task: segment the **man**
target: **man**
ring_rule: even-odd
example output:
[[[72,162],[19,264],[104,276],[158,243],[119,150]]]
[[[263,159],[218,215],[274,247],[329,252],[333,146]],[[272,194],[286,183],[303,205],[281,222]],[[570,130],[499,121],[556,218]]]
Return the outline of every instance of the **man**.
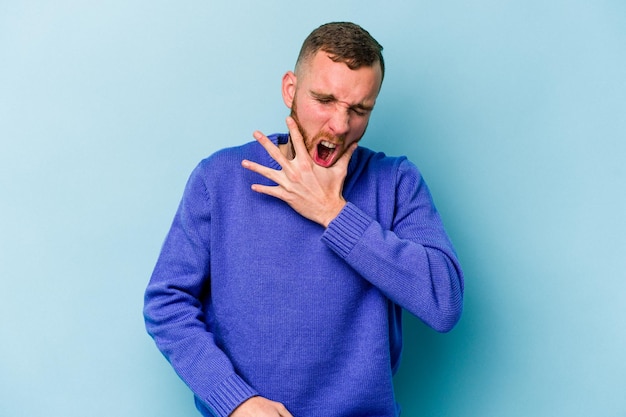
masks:
[[[314,30],[304,42],[294,72],[287,72],[282,81],[282,96],[291,113],[287,120],[289,133],[267,136],[255,131],[256,142],[218,152],[201,162],[192,173],[144,297],[147,329],[177,372],[195,394],[197,408],[205,416],[259,417],[270,416],[398,416],[399,409],[394,399],[392,377],[398,366],[401,347],[401,308],[407,310],[438,331],[448,331],[458,322],[462,308],[463,280],[460,266],[425,184],[416,167],[405,158],[390,158],[357,145],[365,131],[385,74],[381,46],[363,29],[351,23],[331,23]]]

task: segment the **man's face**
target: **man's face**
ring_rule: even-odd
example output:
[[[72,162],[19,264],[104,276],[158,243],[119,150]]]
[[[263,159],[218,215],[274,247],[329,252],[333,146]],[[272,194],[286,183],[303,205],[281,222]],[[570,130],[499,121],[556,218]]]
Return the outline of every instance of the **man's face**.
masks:
[[[310,156],[319,166],[330,167],[335,163],[352,143],[359,141],[365,132],[380,88],[382,77],[380,66],[376,64],[372,67],[363,67],[352,71],[344,62],[333,62],[325,51],[319,51],[316,55],[303,64],[296,77],[293,73],[288,73],[283,80],[283,95],[286,103],[291,109],[291,114],[298,125]]]

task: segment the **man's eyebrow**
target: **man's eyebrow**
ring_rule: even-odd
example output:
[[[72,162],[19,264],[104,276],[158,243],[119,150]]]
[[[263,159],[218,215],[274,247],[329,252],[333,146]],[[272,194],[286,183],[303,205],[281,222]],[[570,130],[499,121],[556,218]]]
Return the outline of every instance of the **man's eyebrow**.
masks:
[[[327,100],[336,101],[336,99],[334,95],[330,94],[326,94],[313,91],[311,91],[310,94],[316,99],[320,99]]]
[[[333,101],[338,101],[336,98],[333,94],[329,94],[321,93],[313,91],[310,91],[310,93],[314,98],[318,100]],[[355,109],[357,109],[365,111],[372,111],[374,107],[375,106],[368,106],[362,103],[356,103],[358,104],[351,105],[348,107]]]
[[[374,106],[368,106],[361,103],[360,103],[350,107],[355,108],[365,111],[372,111],[374,108]]]

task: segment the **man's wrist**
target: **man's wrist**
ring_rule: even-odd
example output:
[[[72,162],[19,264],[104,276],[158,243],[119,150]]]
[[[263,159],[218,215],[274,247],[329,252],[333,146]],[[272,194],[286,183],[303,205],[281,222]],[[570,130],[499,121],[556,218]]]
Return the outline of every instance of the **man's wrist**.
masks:
[[[338,216],[346,205],[347,203],[346,201],[342,199],[340,203],[335,205],[333,210],[329,210],[329,214],[326,217],[322,224],[325,228],[329,228],[328,227],[333,220]]]

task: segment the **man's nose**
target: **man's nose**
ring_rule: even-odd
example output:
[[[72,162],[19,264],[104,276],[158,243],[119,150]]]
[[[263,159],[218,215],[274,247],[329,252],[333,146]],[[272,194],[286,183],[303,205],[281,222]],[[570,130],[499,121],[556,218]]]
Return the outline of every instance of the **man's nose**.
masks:
[[[346,134],[348,132],[350,119],[349,110],[343,107],[338,105],[331,116],[329,123],[329,127],[332,133],[337,136],[341,136]]]

